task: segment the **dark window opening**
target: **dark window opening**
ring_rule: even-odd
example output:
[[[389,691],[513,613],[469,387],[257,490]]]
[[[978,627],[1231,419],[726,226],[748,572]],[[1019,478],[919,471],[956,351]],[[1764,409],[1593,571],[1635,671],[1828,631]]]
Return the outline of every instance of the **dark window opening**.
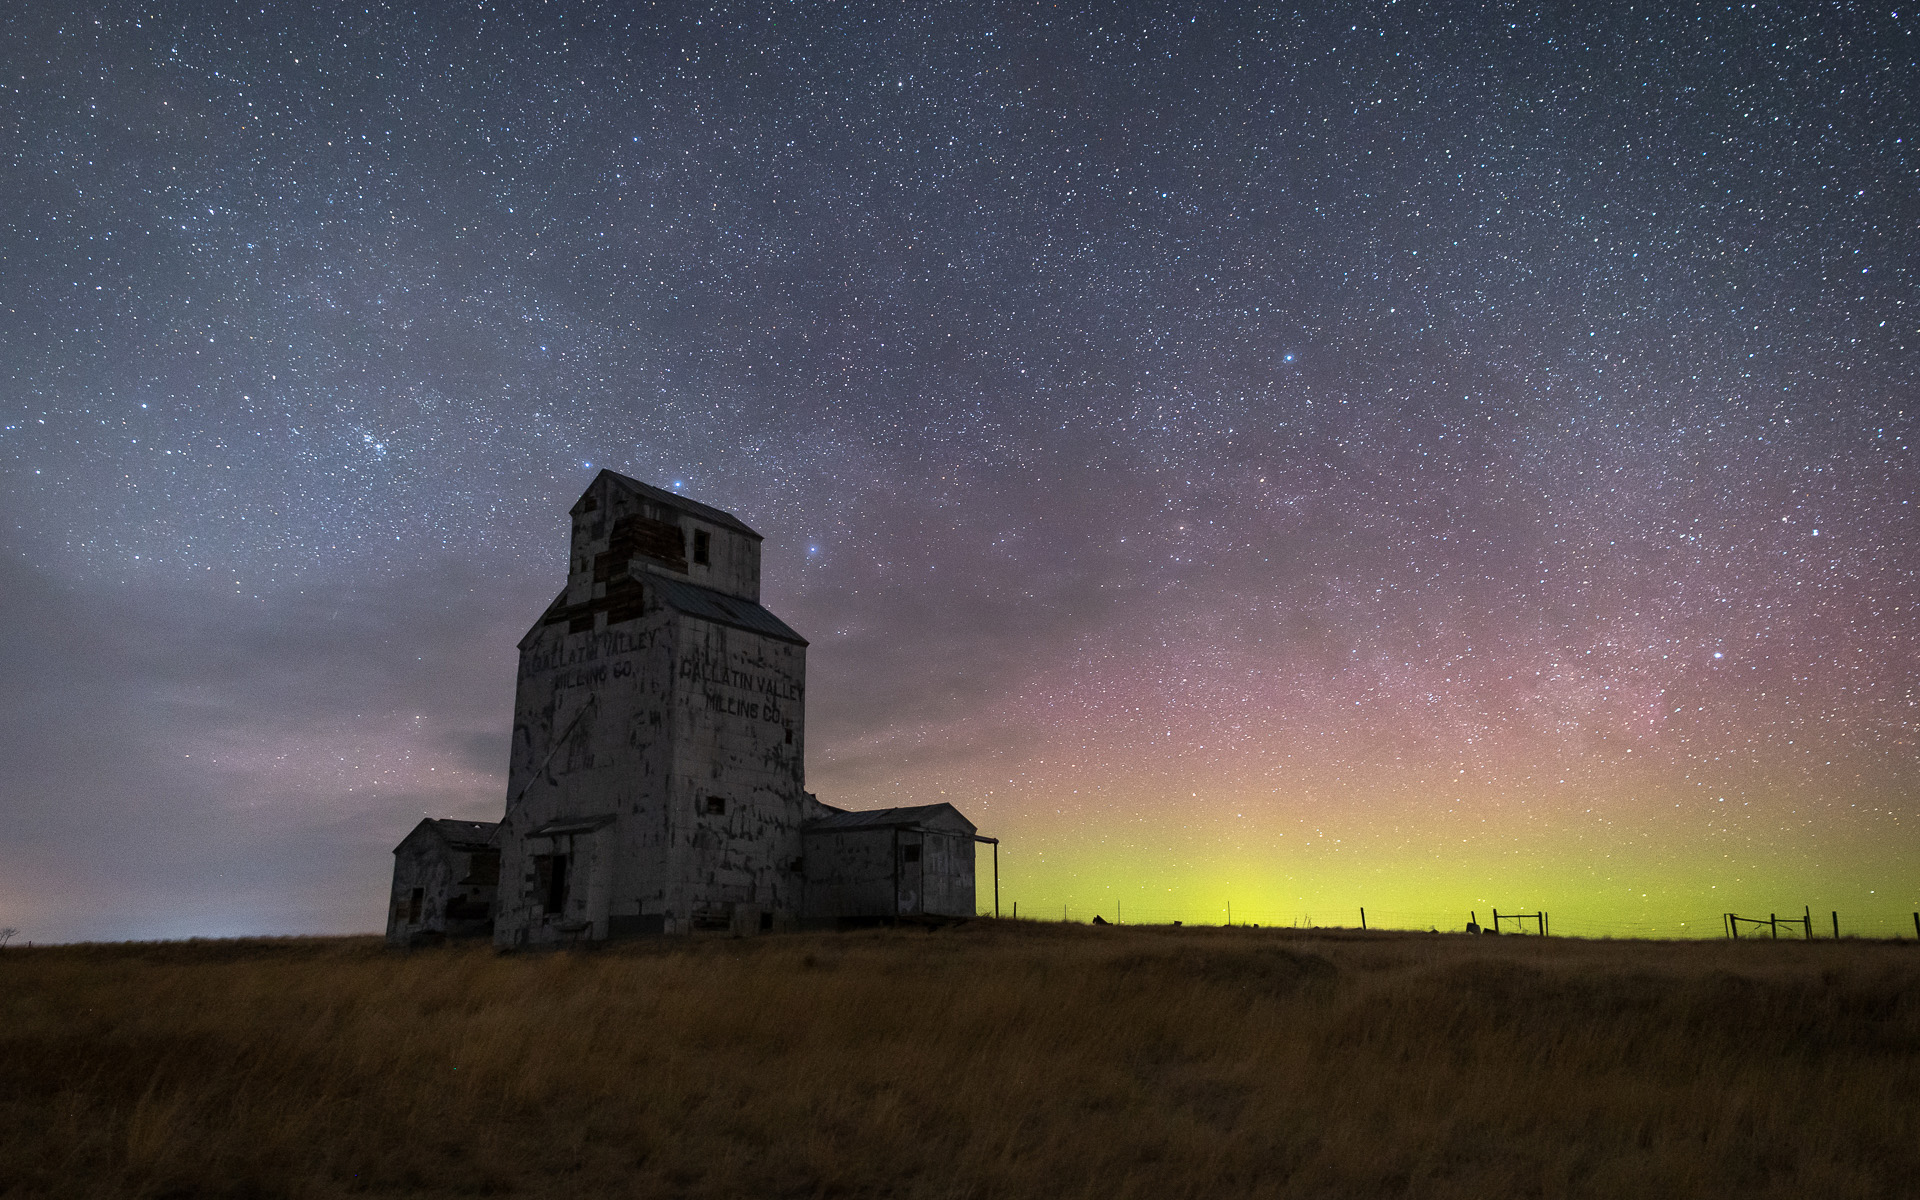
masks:
[[[468,860],[468,872],[466,877],[459,882],[463,885],[494,885],[498,883],[500,855],[498,850],[487,850],[473,853]]]
[[[490,907],[488,902],[475,896],[459,896],[450,897],[445,916],[451,921],[478,921],[488,919]]]
[[[910,863],[915,863],[920,861],[921,846],[917,844],[903,846],[903,861]]]
[[[709,815],[724,815],[726,810],[726,801],[723,797],[711,795],[705,798],[704,812]]]
[[[693,536],[693,562],[700,564],[710,564],[710,535],[708,531],[702,530],[695,530]]]
[[[407,923],[418,923],[421,919],[424,896],[424,888],[416,887],[411,890],[407,908]]]
[[[759,927],[762,932],[772,931],[773,923],[774,918],[772,912],[761,912],[759,922]]]
[[[794,739],[793,732],[790,728],[785,731],[785,743],[789,745],[793,744]]]
[[[568,855],[555,854],[535,856],[537,894],[541,899],[545,912],[549,915],[563,914],[568,897],[569,865]]]
[[[583,512],[592,512],[598,509],[598,501],[595,495],[590,494],[583,499],[581,507]]]

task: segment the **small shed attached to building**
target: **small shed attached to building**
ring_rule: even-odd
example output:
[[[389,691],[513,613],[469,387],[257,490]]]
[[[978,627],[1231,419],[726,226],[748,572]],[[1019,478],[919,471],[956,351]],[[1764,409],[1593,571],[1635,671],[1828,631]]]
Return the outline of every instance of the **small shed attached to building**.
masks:
[[[386,938],[390,944],[405,945],[448,938],[492,936],[501,856],[497,842],[498,822],[424,818],[394,850],[395,867]]]
[[[814,924],[917,918],[957,919],[975,916],[975,858],[976,826],[950,804],[843,812],[809,821],[802,828],[805,873],[803,919]]]

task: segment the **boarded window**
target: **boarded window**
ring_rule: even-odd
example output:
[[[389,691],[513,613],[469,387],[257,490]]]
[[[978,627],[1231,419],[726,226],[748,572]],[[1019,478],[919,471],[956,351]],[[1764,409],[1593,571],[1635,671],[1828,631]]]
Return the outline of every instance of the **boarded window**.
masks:
[[[695,530],[693,536],[693,562],[700,564],[710,564],[710,535],[708,531],[702,530]]]
[[[644,614],[644,588],[640,583],[627,576],[620,576],[608,584],[606,596],[607,612],[607,621],[610,625],[632,620]]]
[[[568,898],[569,872],[569,856],[561,854],[535,856],[536,893],[548,915],[563,914]]]
[[[418,923],[421,919],[424,897],[424,888],[416,887],[411,890],[407,908],[407,923]]]
[[[709,795],[704,801],[704,812],[710,815],[724,815],[726,811],[726,801],[724,797]]]
[[[623,565],[636,556],[646,557],[684,574],[687,568],[684,538],[681,530],[675,525],[636,514],[616,520],[610,538],[609,552],[611,561]]]
[[[910,863],[920,862],[921,846],[917,844],[911,844],[902,847],[903,861]]]

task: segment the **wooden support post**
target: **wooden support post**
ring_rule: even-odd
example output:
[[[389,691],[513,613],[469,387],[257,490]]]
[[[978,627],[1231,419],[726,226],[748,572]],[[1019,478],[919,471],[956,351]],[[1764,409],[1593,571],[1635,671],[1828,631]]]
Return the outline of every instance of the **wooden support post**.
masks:
[[[1778,934],[1778,919],[1776,913],[1770,913],[1770,918],[1769,922],[1772,938],[1777,940]]]
[[[1359,909],[1360,915],[1361,927],[1364,932],[1367,928],[1366,916],[1364,906]]]
[[[1803,925],[1804,935],[1803,940],[1811,940],[1811,927],[1810,906],[1803,906]]]
[[[1839,940],[1840,936],[1840,932],[1837,914],[1837,909],[1832,914],[1833,935],[1835,940]]]

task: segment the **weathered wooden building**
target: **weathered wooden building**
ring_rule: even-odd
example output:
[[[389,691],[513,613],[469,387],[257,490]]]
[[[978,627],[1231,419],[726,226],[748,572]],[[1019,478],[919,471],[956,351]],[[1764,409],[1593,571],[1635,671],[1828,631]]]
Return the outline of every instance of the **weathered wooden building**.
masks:
[[[391,944],[412,944],[449,938],[490,936],[493,932],[500,857],[496,841],[498,823],[428,818],[421,821],[394,850],[395,866],[386,937]]]
[[[804,789],[806,640],[759,603],[761,536],[730,514],[604,470],[572,507],[567,584],[521,641],[506,811],[496,836],[501,873],[492,936],[501,948],[640,935],[725,931],[744,934],[814,923],[901,917],[962,917],[974,915],[974,827],[948,805],[885,811],[902,815],[879,827],[819,801]],[[396,897],[404,885],[396,850]]]
[[[960,918],[975,914],[975,861],[976,827],[948,803],[929,806],[841,812],[811,820],[803,826],[804,860],[803,916],[811,921],[827,922],[865,917]]]

